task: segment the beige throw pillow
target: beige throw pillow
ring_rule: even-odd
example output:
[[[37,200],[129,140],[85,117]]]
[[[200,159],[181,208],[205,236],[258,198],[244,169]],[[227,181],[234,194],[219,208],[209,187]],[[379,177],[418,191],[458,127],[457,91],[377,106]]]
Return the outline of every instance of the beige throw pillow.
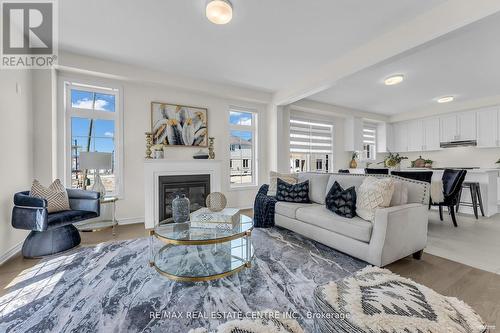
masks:
[[[357,193],[356,214],[364,220],[373,221],[375,216],[375,212],[377,208],[385,207],[389,207],[394,190],[394,180],[391,178],[384,178],[378,179],[374,177],[367,177],[363,182],[358,189]]]
[[[290,184],[297,184],[298,182],[298,174],[290,174],[280,173],[272,171],[270,171],[270,176],[268,194],[270,196],[274,196],[276,195],[277,187],[277,179],[279,178],[286,182]]]
[[[59,179],[57,179],[47,188],[40,184],[39,180],[34,180],[31,187],[30,196],[41,198],[47,200],[47,207],[48,213],[51,213],[61,211],[71,210],[69,203],[68,195],[66,190]]]

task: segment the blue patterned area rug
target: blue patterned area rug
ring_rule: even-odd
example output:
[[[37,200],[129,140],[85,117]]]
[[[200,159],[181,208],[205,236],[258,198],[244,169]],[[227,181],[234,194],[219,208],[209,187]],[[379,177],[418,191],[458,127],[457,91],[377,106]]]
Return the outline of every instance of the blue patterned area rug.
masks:
[[[366,266],[366,263],[283,229],[255,229],[252,236],[256,255],[252,267],[226,278],[210,282],[190,283],[174,282],[158,274],[154,268],[149,267],[149,240],[145,238],[126,241],[104,243],[93,247],[80,247],[71,252],[44,260],[34,267],[23,272],[10,283],[6,295],[0,298],[0,332],[185,332],[198,327],[214,328],[219,324],[246,314],[267,309],[294,314],[305,331],[312,331],[313,323],[308,314],[314,309],[313,291],[317,285],[349,276]]]

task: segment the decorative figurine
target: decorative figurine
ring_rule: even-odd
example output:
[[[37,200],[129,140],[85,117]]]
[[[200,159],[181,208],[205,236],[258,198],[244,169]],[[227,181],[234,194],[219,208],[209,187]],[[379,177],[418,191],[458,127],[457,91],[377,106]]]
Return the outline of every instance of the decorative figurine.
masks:
[[[172,202],[172,216],[175,223],[180,223],[184,222],[189,221],[190,217],[190,200],[183,194],[179,195],[181,196],[177,195],[176,197]]]

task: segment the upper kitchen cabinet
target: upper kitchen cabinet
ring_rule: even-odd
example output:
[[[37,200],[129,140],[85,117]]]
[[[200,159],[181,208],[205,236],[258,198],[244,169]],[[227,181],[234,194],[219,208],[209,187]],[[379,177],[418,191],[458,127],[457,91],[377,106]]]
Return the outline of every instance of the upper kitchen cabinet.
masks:
[[[498,108],[490,108],[486,109],[482,109],[477,111],[477,147],[495,147],[499,145],[499,141],[498,132],[499,125]]]
[[[447,115],[440,117],[440,132],[441,142],[465,141],[466,140],[476,140],[476,111],[469,111],[467,112],[463,112]]]
[[[407,152],[408,150],[408,124],[404,122],[400,122],[402,123],[397,123],[393,124],[393,144],[394,152]]]
[[[424,135],[423,124],[422,120],[414,120],[407,123],[407,147],[409,152],[422,151],[424,150]]]
[[[394,151],[393,142],[394,142],[393,135],[394,137],[393,130],[393,125],[385,122],[381,122],[377,124],[377,153],[385,153],[389,152]]]
[[[457,141],[458,139],[458,116],[455,114],[450,114],[452,115],[447,115],[440,117],[440,141],[442,142],[446,142]]]
[[[476,135],[477,130],[476,125],[476,111],[467,111],[469,112],[458,113],[458,126],[459,130],[458,134],[459,138],[458,140],[462,141],[467,140],[476,140],[477,136]]]
[[[431,151],[440,150],[440,123],[439,118],[427,118],[422,121],[422,123],[424,134],[423,151]]]

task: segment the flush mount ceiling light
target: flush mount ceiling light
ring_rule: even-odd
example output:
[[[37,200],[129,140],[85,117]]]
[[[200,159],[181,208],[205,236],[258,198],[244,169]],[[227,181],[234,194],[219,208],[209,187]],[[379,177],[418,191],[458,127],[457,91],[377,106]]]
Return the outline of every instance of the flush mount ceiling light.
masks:
[[[445,103],[452,102],[454,100],[454,96],[443,96],[445,97],[441,97],[437,99],[437,102],[440,103]]]
[[[394,75],[389,77],[384,80],[385,85],[389,85],[388,86],[392,85],[396,85],[404,81],[404,75],[398,74],[399,75]]]
[[[231,2],[228,0],[208,0],[206,7],[206,15],[209,21],[213,22],[212,23],[220,25],[229,23],[232,18],[232,12],[233,10]]]

